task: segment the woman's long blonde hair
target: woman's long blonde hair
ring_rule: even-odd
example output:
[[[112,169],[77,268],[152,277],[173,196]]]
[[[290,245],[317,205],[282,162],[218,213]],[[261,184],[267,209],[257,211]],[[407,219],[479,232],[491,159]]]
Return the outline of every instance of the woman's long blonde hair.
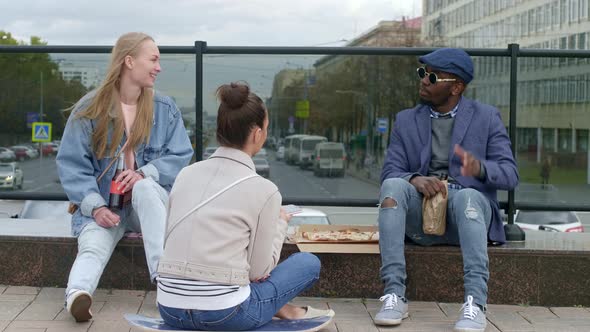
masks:
[[[126,56],[136,57],[143,42],[147,40],[154,40],[149,35],[138,32],[131,32],[123,35],[118,39],[111,53],[111,59],[105,79],[97,90],[96,94],[88,107],[76,116],[83,117],[96,120],[96,127],[92,137],[92,143],[93,149],[99,160],[107,155],[113,157],[122,139],[124,131],[124,123],[119,93],[120,85],[120,78]],[[128,139],[128,148],[134,149],[141,143],[148,143],[153,119],[153,88],[143,87],[137,103],[137,114]],[[112,132],[111,145],[107,144],[109,125],[113,128]]]

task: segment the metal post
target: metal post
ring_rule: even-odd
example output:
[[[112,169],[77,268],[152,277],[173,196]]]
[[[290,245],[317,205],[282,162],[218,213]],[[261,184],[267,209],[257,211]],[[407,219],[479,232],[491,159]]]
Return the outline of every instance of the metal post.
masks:
[[[510,100],[509,135],[512,147],[513,156],[515,156],[516,146],[516,134],[517,120],[516,116],[517,108],[517,80],[518,62],[519,44],[509,44],[508,48],[510,52],[511,59],[510,68]],[[515,194],[513,189],[508,192],[508,209],[507,213],[508,217],[508,224],[504,226],[507,241],[525,241],[525,234],[518,225],[514,224],[515,204]]]
[[[195,110],[196,114],[195,131],[195,161],[202,161],[203,151],[203,54],[207,47],[206,41],[195,41],[195,52],[196,68],[195,77],[196,81],[195,88]]]
[[[43,95],[43,73],[41,70],[40,75],[40,117],[39,121],[43,123],[43,102],[44,104]],[[39,175],[43,174],[43,153],[42,142],[38,142],[39,150],[39,158],[40,162],[39,167],[40,165]]]

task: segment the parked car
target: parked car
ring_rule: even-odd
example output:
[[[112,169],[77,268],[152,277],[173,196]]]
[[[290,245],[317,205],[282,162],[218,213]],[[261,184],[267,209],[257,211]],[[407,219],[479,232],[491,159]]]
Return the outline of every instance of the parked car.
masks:
[[[8,188],[13,190],[17,189],[22,189],[24,180],[23,173],[19,165],[15,161],[10,163],[0,163],[0,188]]]
[[[26,159],[30,159],[38,157],[38,152],[30,147],[23,145],[16,145],[18,146],[13,146],[9,148],[15,153],[15,155],[17,160],[21,161]]]
[[[49,155],[53,155],[57,154],[59,147],[57,144],[53,143],[43,143],[42,145],[41,152],[43,155],[44,156]]]
[[[252,158],[266,159],[267,157],[267,152],[265,148],[261,148],[259,152],[257,152],[255,156]]]
[[[296,226],[304,224],[327,225],[331,224],[326,214],[319,210],[308,208],[302,208],[301,212],[293,215],[289,222],[289,226]]]
[[[279,160],[283,160],[285,156],[285,147],[283,146],[279,146],[276,153],[276,159]]]
[[[205,160],[209,158],[217,149],[219,147],[206,147],[204,152],[203,153],[203,160]]]
[[[266,178],[269,178],[270,174],[270,166],[267,160],[263,158],[253,158],[253,161],[256,169],[256,173]]]
[[[584,228],[577,214],[573,211],[524,211],[516,210],[514,219],[516,224],[524,230],[536,230],[558,232],[584,232]]]
[[[329,225],[330,221],[325,213],[319,210],[308,208],[302,208],[301,212],[296,214],[292,216],[288,224],[287,235],[287,239],[292,240],[296,233],[299,226],[304,224],[323,225]]]
[[[325,142],[317,144],[312,155],[312,169],[315,176],[332,176],[343,177],[345,173],[344,164],[346,159],[346,155],[343,143],[335,142]]]
[[[30,144],[20,144],[20,145],[28,148],[34,152],[35,154],[36,152],[36,156],[38,156],[40,152],[40,148],[39,144],[32,143]]]
[[[11,150],[7,148],[3,147],[0,147],[0,161],[6,162],[10,161],[14,161],[16,158],[16,157],[15,153]]]

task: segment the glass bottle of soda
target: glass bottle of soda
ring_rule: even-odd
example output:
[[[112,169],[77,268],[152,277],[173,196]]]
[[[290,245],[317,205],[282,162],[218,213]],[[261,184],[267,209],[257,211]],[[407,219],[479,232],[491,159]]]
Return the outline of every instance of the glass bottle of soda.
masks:
[[[123,207],[124,197],[123,188],[119,189],[119,183],[115,181],[118,176],[124,171],[125,167],[124,153],[121,153],[118,160],[117,165],[116,171],[114,176],[112,179],[110,187],[109,208],[114,209],[122,209]]]

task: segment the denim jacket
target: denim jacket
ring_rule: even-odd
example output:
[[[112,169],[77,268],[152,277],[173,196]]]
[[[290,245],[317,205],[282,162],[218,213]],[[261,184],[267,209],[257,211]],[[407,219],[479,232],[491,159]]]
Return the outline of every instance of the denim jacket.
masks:
[[[105,157],[99,160],[92,149],[92,136],[96,121],[85,118],[75,118],[75,114],[87,107],[95,94],[94,90],[82,98],[75,106],[67,122],[62,139],[61,145],[56,159],[58,172],[61,183],[70,201],[80,207],[72,216],[72,236],[78,236],[86,224],[94,221],[92,214],[93,209],[107,204],[109,196],[110,183],[116,171],[115,164],[108,170],[98,184],[97,179],[111,161],[113,157]],[[169,192],[179,171],[189,163],[193,153],[192,147],[186,132],[181,114],[179,110],[171,98],[156,93],[154,95],[154,114],[153,123],[148,144],[140,144],[135,151],[137,168]],[[126,140],[125,135],[118,149],[122,147]],[[108,140],[110,141],[112,133],[109,129]]]

